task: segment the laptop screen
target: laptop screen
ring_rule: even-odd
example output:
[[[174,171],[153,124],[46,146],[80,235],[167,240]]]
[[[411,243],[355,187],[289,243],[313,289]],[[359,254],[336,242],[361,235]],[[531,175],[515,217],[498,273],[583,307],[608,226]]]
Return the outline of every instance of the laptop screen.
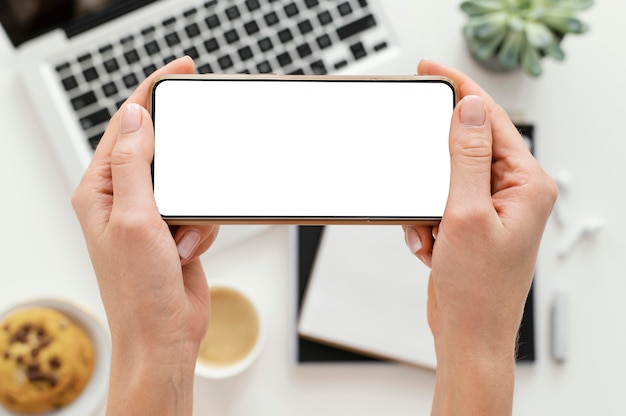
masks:
[[[0,0],[0,21],[13,45],[17,47],[28,40],[36,37],[56,28],[64,29],[68,37],[74,36],[98,25],[156,0]]]

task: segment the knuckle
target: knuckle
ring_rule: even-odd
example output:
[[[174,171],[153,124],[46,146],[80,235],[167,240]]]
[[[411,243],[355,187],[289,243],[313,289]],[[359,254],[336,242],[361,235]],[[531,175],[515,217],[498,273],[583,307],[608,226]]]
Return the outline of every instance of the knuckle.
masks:
[[[135,153],[133,148],[122,141],[118,142],[111,153],[111,166],[123,166],[132,163],[133,159]]]
[[[464,229],[471,229],[475,228],[480,229],[484,229],[489,222],[491,217],[492,211],[484,206],[474,202],[467,201],[467,203],[461,204],[455,204],[447,208],[444,215],[447,223],[452,224],[456,227],[461,227]]]
[[[488,135],[481,131],[472,131],[464,134],[457,140],[452,143],[451,148],[452,153],[456,153],[472,159],[478,159],[482,160],[486,158],[492,159],[492,147],[491,140]]]
[[[114,210],[111,214],[109,221],[109,226],[116,234],[125,235],[136,235],[144,233],[149,228],[148,219],[140,210]]]

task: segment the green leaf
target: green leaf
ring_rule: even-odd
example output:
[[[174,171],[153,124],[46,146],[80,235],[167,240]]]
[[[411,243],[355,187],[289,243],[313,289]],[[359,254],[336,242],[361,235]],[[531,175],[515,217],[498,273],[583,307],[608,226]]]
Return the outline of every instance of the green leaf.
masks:
[[[498,0],[474,0],[472,1],[464,1],[460,6],[463,12],[471,16],[481,15],[505,10],[505,2]]]
[[[576,10],[576,11],[585,10],[589,8],[593,5],[594,1],[592,0],[555,0],[550,3],[554,3],[554,8],[559,9],[559,8],[563,9]]]
[[[519,66],[520,62],[520,52],[525,39],[525,35],[523,31],[509,31],[504,40],[501,48],[498,54],[498,59],[502,66],[506,68],[513,68]]]
[[[578,19],[577,18],[568,16],[564,14],[560,14],[553,11],[547,11],[540,19],[543,23],[557,31],[563,33],[574,33],[578,34],[583,33],[588,30],[588,26]]]
[[[470,46],[472,54],[479,60],[485,60],[493,56],[495,52],[502,42],[507,32],[503,31],[498,35],[489,40],[481,42],[472,42]]]
[[[526,36],[528,41],[533,47],[541,49],[545,48],[549,45],[554,41],[554,35],[545,25],[535,22],[527,21],[525,25]]]
[[[547,47],[542,50],[547,54],[545,55],[547,55],[559,61],[563,61],[565,58],[565,54],[561,48],[559,43],[555,38],[555,41]]]
[[[541,61],[541,57],[539,53],[530,43],[526,43],[521,57],[521,62],[522,66],[527,73],[532,76],[536,77],[540,75],[542,71]]]
[[[504,11],[487,15],[473,17],[469,18],[464,27],[464,32],[467,37],[471,39],[490,39],[498,35],[502,32],[506,31],[507,15]]]

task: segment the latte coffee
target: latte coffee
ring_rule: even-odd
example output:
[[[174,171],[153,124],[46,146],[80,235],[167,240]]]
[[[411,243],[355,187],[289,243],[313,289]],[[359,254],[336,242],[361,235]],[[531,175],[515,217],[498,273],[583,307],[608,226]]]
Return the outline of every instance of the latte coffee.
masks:
[[[259,336],[259,318],[254,306],[249,299],[240,292],[234,289],[226,287],[211,288],[211,310],[210,321],[206,335],[201,343],[198,358],[199,364],[211,367],[225,367],[234,365],[245,359],[252,351],[257,343]]]

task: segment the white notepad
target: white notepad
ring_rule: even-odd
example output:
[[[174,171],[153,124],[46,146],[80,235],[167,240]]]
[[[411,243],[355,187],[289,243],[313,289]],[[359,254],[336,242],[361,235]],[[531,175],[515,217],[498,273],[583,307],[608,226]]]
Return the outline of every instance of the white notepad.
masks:
[[[406,247],[401,226],[326,226],[323,235],[305,294],[297,330],[301,336],[365,354],[434,369],[436,362],[433,338],[427,323],[427,288],[429,271]]]

